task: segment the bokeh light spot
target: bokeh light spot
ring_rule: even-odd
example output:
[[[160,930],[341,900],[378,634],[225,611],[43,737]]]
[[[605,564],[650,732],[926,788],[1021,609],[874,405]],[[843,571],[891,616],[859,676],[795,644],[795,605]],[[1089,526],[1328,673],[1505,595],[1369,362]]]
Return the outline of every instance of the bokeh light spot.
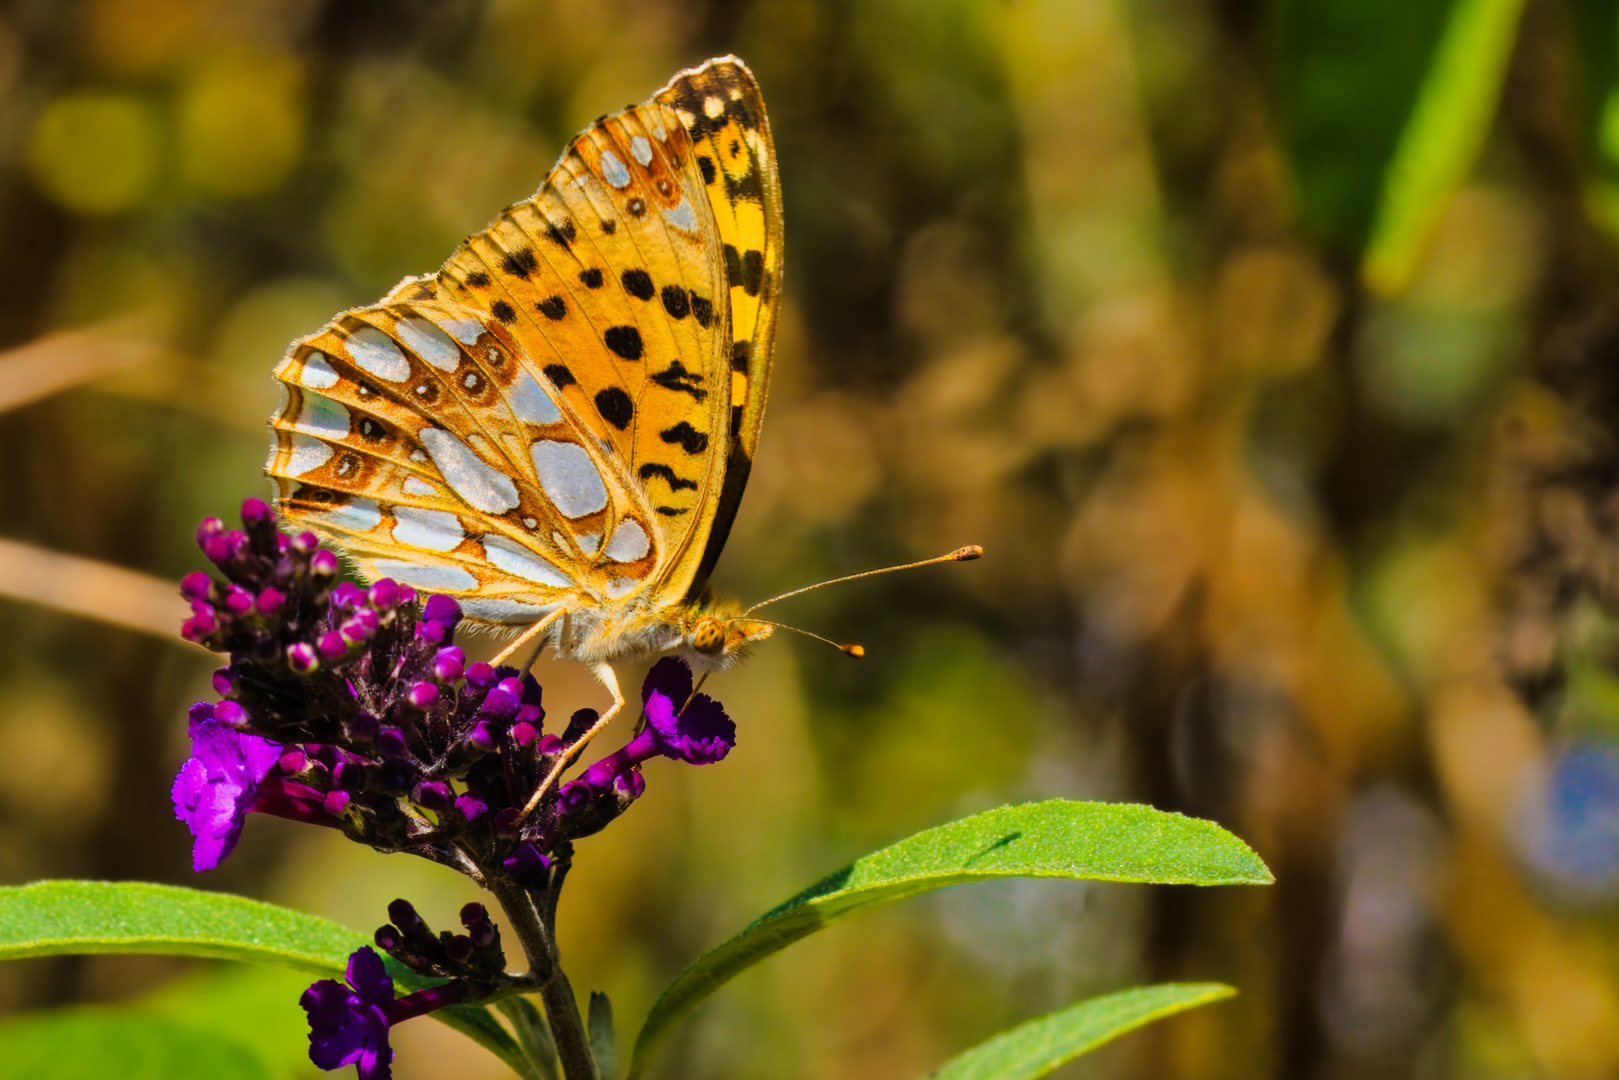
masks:
[[[151,192],[159,168],[158,127],[150,106],[134,94],[87,92],[60,97],[46,106],[38,119],[29,145],[28,163],[36,184],[44,194],[67,209],[84,214],[113,214],[138,206]]]

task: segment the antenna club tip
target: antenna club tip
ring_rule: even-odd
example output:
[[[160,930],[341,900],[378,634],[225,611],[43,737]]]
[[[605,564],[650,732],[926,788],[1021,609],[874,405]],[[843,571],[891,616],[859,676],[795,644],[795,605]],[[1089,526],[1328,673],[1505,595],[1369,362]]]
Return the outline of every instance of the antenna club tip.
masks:
[[[858,644],[841,645],[840,648],[845,654],[855,658],[862,658],[866,655],[864,647]]]
[[[979,545],[969,545],[952,552],[950,557],[956,561],[970,561],[975,560],[983,556],[985,550]]]

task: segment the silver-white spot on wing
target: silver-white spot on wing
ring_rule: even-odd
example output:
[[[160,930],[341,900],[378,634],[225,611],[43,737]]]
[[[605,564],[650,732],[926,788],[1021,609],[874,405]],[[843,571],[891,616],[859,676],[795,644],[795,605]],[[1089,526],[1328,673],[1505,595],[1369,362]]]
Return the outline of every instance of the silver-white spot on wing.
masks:
[[[306,393],[303,397],[301,410],[294,426],[297,431],[331,439],[342,439],[348,435],[350,428],[350,415],[347,409],[341,404],[318,394]]]
[[[603,178],[610,184],[617,188],[623,188],[630,183],[631,177],[626,167],[612,150],[605,150],[601,156],[601,170]]]
[[[452,489],[469,505],[486,513],[497,514],[511,510],[519,504],[518,493],[511,479],[489,465],[468,446],[446,431],[432,427],[421,430],[420,437],[434,463]]]
[[[583,447],[573,443],[554,440],[538,440],[531,446],[531,456],[543,489],[554,505],[566,517],[577,518],[603,509],[607,504],[607,489],[589,454]]]
[[[402,319],[396,326],[396,332],[401,340],[424,361],[442,371],[453,372],[460,365],[461,353],[455,342],[437,326],[423,318]]]
[[[600,545],[601,533],[590,533],[577,536],[576,540],[581,550],[588,555],[594,555]]]
[[[614,599],[620,598],[632,591],[640,584],[635,578],[616,578],[607,582],[604,591],[607,597]]]
[[[671,209],[664,209],[663,214],[670,223],[688,232],[696,232],[698,228],[698,220],[689,201],[682,197],[681,202]]]
[[[443,590],[470,590],[478,584],[476,577],[462,568],[451,566],[431,566],[400,560],[374,560],[373,567],[380,575],[392,578],[400,583],[428,591]]]
[[[299,477],[325,464],[334,454],[333,448],[319,440],[300,433],[293,433],[290,438],[292,451],[285,471],[292,477]]]
[[[314,519],[333,528],[358,533],[368,532],[378,526],[382,519],[381,509],[375,500],[360,498],[355,498],[342,505],[314,515]]]
[[[410,373],[410,364],[397,345],[380,330],[368,326],[351,335],[345,343],[346,350],[359,367],[378,378],[390,382],[401,382],[408,378]]]
[[[643,166],[648,166],[652,159],[652,151],[650,143],[644,136],[637,135],[631,138],[631,152],[636,161]]]
[[[661,142],[667,140],[667,132],[663,124],[659,123],[652,130],[652,134]]]
[[[482,540],[488,561],[499,569],[537,584],[559,588],[571,588],[574,582],[560,569],[537,554],[502,537],[487,534]]]
[[[519,419],[542,425],[556,423],[562,419],[562,414],[556,404],[530,373],[524,372],[514,385],[511,392],[511,402],[514,412]]]
[[[458,546],[465,537],[465,533],[455,513],[400,506],[394,509],[396,523],[392,531],[393,538],[401,544],[433,551],[448,552]]]
[[[305,358],[297,380],[300,386],[317,390],[328,389],[337,384],[339,377],[336,371],[331,367],[327,357],[321,352],[312,352]]]
[[[538,621],[556,610],[558,604],[534,605],[503,598],[467,598],[459,601],[463,612],[470,617],[487,622],[509,624],[528,624]]]
[[[442,318],[436,321],[449,335],[464,344],[469,345],[475,344],[483,330],[482,324],[477,319],[454,319]]]
[[[440,495],[439,490],[433,485],[415,476],[407,476],[403,482],[402,489],[406,494],[425,497],[436,497]]]
[[[644,557],[650,549],[650,541],[647,534],[635,520],[626,518],[620,525],[603,551],[604,557],[619,562],[633,562]]]

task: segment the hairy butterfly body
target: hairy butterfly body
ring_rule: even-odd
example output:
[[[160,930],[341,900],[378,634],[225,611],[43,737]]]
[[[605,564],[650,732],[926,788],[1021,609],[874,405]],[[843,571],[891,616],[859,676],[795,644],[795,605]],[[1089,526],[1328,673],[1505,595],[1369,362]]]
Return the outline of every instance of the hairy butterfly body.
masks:
[[[285,389],[267,465],[284,516],[345,547],[364,573],[455,597],[474,621],[527,627],[562,656],[592,664],[622,704],[610,663],[673,650],[704,669],[727,665],[773,628],[707,599],[707,582],[738,508],[758,440],[766,401],[783,255],[782,208],[774,149],[758,85],[742,61],[726,56],[681,73],[647,102],[599,120],[575,138],[538,191],[457,249],[437,274],[404,280],[377,304],[345,311],[316,333],[295,342],[274,373]]]

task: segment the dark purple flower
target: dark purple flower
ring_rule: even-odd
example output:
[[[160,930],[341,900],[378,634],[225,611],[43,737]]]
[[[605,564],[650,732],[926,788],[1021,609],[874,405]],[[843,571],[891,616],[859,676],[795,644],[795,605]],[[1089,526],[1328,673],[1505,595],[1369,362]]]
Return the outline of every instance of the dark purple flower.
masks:
[[[735,725],[718,702],[704,694],[693,695],[691,671],[684,661],[673,657],[666,657],[655,664],[643,685],[642,697],[648,725],[643,734],[653,731],[658,754],[693,764],[714,763],[724,758],[737,741]]]
[[[560,788],[558,808],[563,816],[577,815],[596,802],[597,797],[611,789],[631,800],[638,798],[645,788],[637,767],[652,757],[662,756],[692,764],[709,764],[723,759],[736,742],[735,726],[718,702],[703,694],[693,694],[690,668],[679,658],[666,658],[655,664],[643,685],[642,695],[647,724],[626,746],[589,766],[579,777]]]
[[[357,1064],[360,1080],[390,1080],[393,1051],[389,1043],[390,1007],[394,1001],[394,987],[380,956],[371,947],[362,947],[350,955],[346,973],[347,985],[334,980],[320,980],[309,987],[299,999],[310,1024],[310,1060],[322,1070],[334,1070],[350,1064]]]
[[[282,755],[282,747],[267,739],[244,734],[232,726],[214,719],[210,707],[194,708],[189,728],[194,754],[182,767],[170,791],[177,816],[188,825],[194,837],[193,864],[196,872],[213,868],[232,851],[239,837],[247,814],[253,808],[260,786]]]
[[[367,945],[350,954],[345,983],[327,979],[312,984],[299,999],[310,1025],[310,1060],[322,1070],[333,1070],[354,1063],[360,1080],[390,1080],[393,1053],[389,1041],[390,1027],[465,999],[466,984],[456,981],[421,990],[401,998],[394,998],[394,985],[380,956]],[[490,948],[498,949],[498,938]]]

